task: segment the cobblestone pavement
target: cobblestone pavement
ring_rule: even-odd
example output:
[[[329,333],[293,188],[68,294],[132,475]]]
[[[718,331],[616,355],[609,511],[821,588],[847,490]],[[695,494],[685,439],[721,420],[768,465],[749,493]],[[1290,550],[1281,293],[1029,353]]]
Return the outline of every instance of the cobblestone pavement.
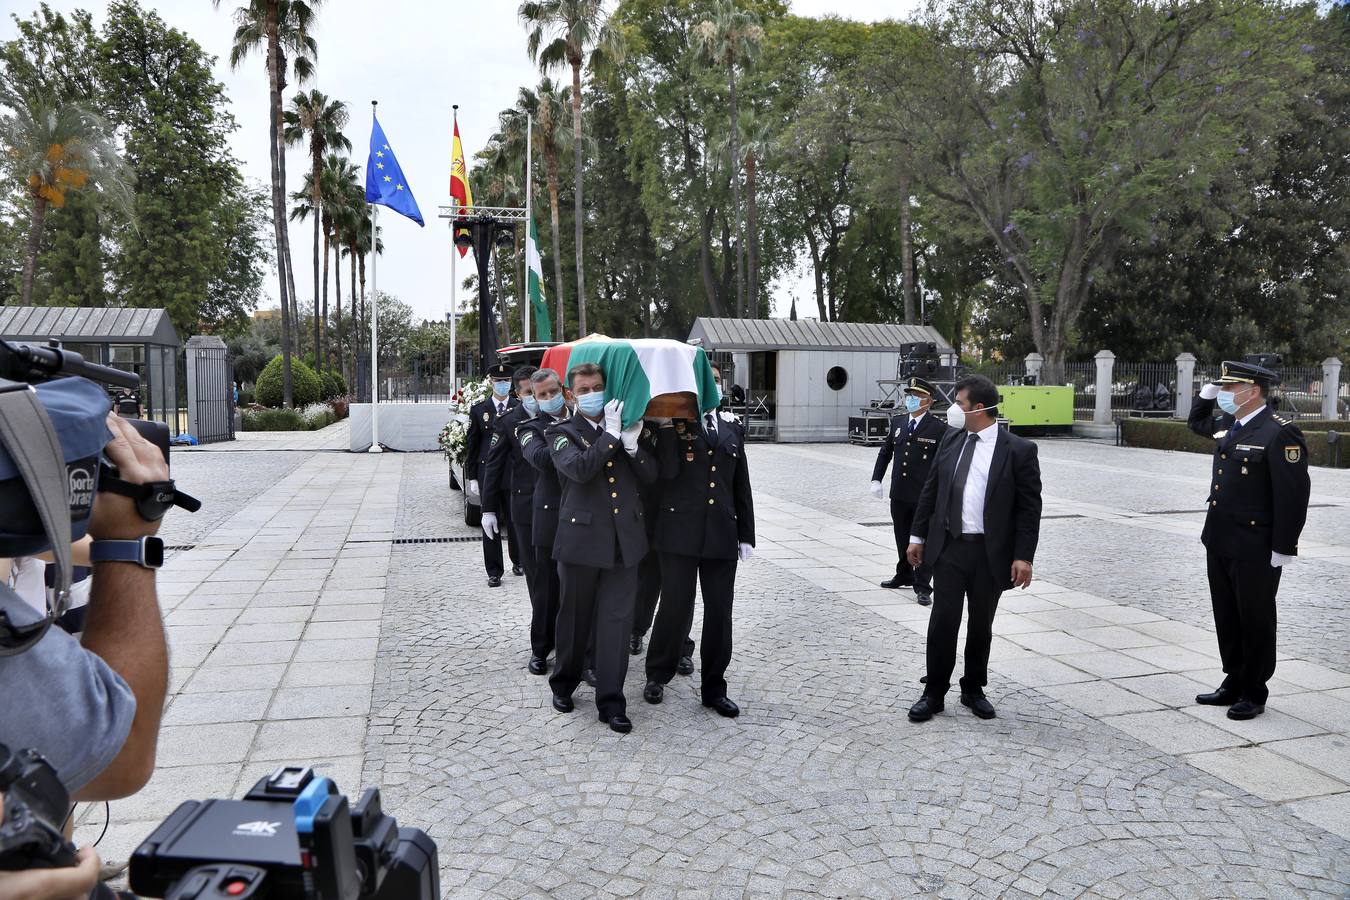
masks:
[[[751,560],[738,577],[736,650],[730,684],[745,713],[736,721],[719,720],[698,705],[695,680],[678,679],[660,707],[640,702],[641,659],[629,672],[633,734],[618,737],[599,724],[584,686],[574,715],[551,710],[546,681],[525,672],[528,604],[519,578],[496,591],[485,588],[477,543],[397,546],[391,557],[367,740],[364,781],[384,785],[387,808],[430,831],[439,844],[446,896],[1074,896],[1205,896],[1340,895],[1350,884],[1350,843],[1025,684],[1001,682],[994,693],[1001,717],[982,723],[958,708],[920,727],[905,720],[923,655],[921,637],[768,559]],[[406,459],[396,536],[458,531],[453,506],[426,498],[445,495],[443,462],[426,456]],[[857,492],[855,471],[812,469],[823,499],[798,497],[791,475],[803,458],[791,448],[755,447],[752,457],[759,488],[814,506]],[[842,510],[856,521],[862,500]]]

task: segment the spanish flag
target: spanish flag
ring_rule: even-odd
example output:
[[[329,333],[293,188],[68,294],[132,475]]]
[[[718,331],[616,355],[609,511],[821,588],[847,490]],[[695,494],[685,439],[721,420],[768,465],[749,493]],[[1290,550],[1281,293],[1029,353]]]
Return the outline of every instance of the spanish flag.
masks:
[[[454,121],[452,151],[452,165],[450,181],[450,194],[454,206],[470,211],[473,206],[472,192],[467,179],[467,171],[457,121],[457,112]],[[467,247],[458,247],[461,259],[467,252]],[[468,234],[468,229],[460,228],[455,234]]]

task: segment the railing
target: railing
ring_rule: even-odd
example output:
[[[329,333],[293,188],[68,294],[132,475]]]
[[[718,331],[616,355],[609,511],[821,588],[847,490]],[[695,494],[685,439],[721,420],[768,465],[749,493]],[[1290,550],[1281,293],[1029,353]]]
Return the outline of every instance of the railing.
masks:
[[[1064,365],[1064,383],[1074,387],[1074,421],[1092,421],[1095,409],[1096,383],[1096,362],[1069,362]]]
[[[380,402],[401,403],[449,403],[455,389],[450,376],[449,350],[443,352],[416,356],[381,355],[378,372]],[[370,402],[369,375],[369,358],[357,361],[358,370],[356,383],[351,386],[354,397],[360,402]],[[467,382],[481,377],[476,371],[476,361],[471,354],[461,352],[456,361],[458,372],[457,384],[461,386]]]

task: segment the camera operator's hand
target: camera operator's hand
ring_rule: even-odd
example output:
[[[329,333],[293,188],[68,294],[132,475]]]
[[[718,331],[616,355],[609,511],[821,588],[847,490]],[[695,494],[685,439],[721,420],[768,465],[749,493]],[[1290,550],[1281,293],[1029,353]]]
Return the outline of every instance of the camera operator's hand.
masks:
[[[121,479],[136,484],[169,480],[169,469],[160,450],[119,417],[110,413],[107,422],[113,436],[104,451],[110,462],[117,467]],[[136,539],[156,533],[161,521],[148,522],[141,518],[131,498],[101,490],[96,497],[88,529],[90,535],[97,539]]]
[[[14,871],[0,871],[0,896],[8,900],[85,900],[98,883],[100,864],[97,854],[90,846],[78,851],[77,865],[73,867],[33,869]],[[3,820],[4,795],[0,793],[0,821]]]

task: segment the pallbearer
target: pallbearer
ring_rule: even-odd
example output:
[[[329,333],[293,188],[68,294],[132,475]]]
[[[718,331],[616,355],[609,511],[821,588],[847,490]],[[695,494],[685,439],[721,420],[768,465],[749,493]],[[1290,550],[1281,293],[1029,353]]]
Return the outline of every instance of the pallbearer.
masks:
[[[466,469],[470,492],[481,494],[483,470],[496,421],[518,402],[511,397],[511,367],[501,363],[489,369],[488,373],[492,385],[493,395],[471,407],[466,438],[467,462]],[[486,572],[490,588],[500,586],[504,568],[500,536],[490,537],[484,533],[482,540]],[[508,548],[514,574],[518,576],[524,574],[519,564],[518,550],[512,532],[507,528]],[[503,513],[509,516],[509,511],[503,510],[498,516],[500,525]]]
[[[1225,678],[1217,690],[1196,697],[1197,704],[1229,706],[1227,717],[1245,721],[1263,713],[1268,693],[1267,683],[1276,668],[1276,596],[1283,567],[1296,558],[1299,537],[1305,524],[1310,491],[1306,442],[1299,427],[1269,409],[1266,396],[1279,377],[1267,367],[1225,360],[1218,382],[1203,386],[1192,407],[1188,422],[1193,431],[1216,442],[1203,536],[1216,630]]]
[[[552,369],[539,369],[531,378],[534,396],[539,406],[539,414],[535,419],[522,424],[519,439],[524,457],[538,471],[532,503],[532,525],[531,540],[538,567],[536,580],[539,590],[530,592],[533,608],[531,632],[532,654],[528,671],[537,675],[547,674],[547,655],[556,646],[555,635],[560,589],[557,565],[552,555],[558,524],[558,514],[561,498],[561,487],[545,435],[548,428],[571,415],[560,379]]]
[[[701,420],[664,422],[658,430],[658,455],[661,465],[662,489],[656,539],[661,556],[662,596],[647,654],[645,701],[660,704],[664,688],[675,674],[693,621],[696,584],[701,584],[704,607],[701,647],[701,702],[725,717],[737,717],[740,708],[728,697],[725,675],[732,654],[732,612],[737,562],[751,557],[755,540],[751,487],[745,455],[745,432],[739,420],[732,413],[708,411]]]

